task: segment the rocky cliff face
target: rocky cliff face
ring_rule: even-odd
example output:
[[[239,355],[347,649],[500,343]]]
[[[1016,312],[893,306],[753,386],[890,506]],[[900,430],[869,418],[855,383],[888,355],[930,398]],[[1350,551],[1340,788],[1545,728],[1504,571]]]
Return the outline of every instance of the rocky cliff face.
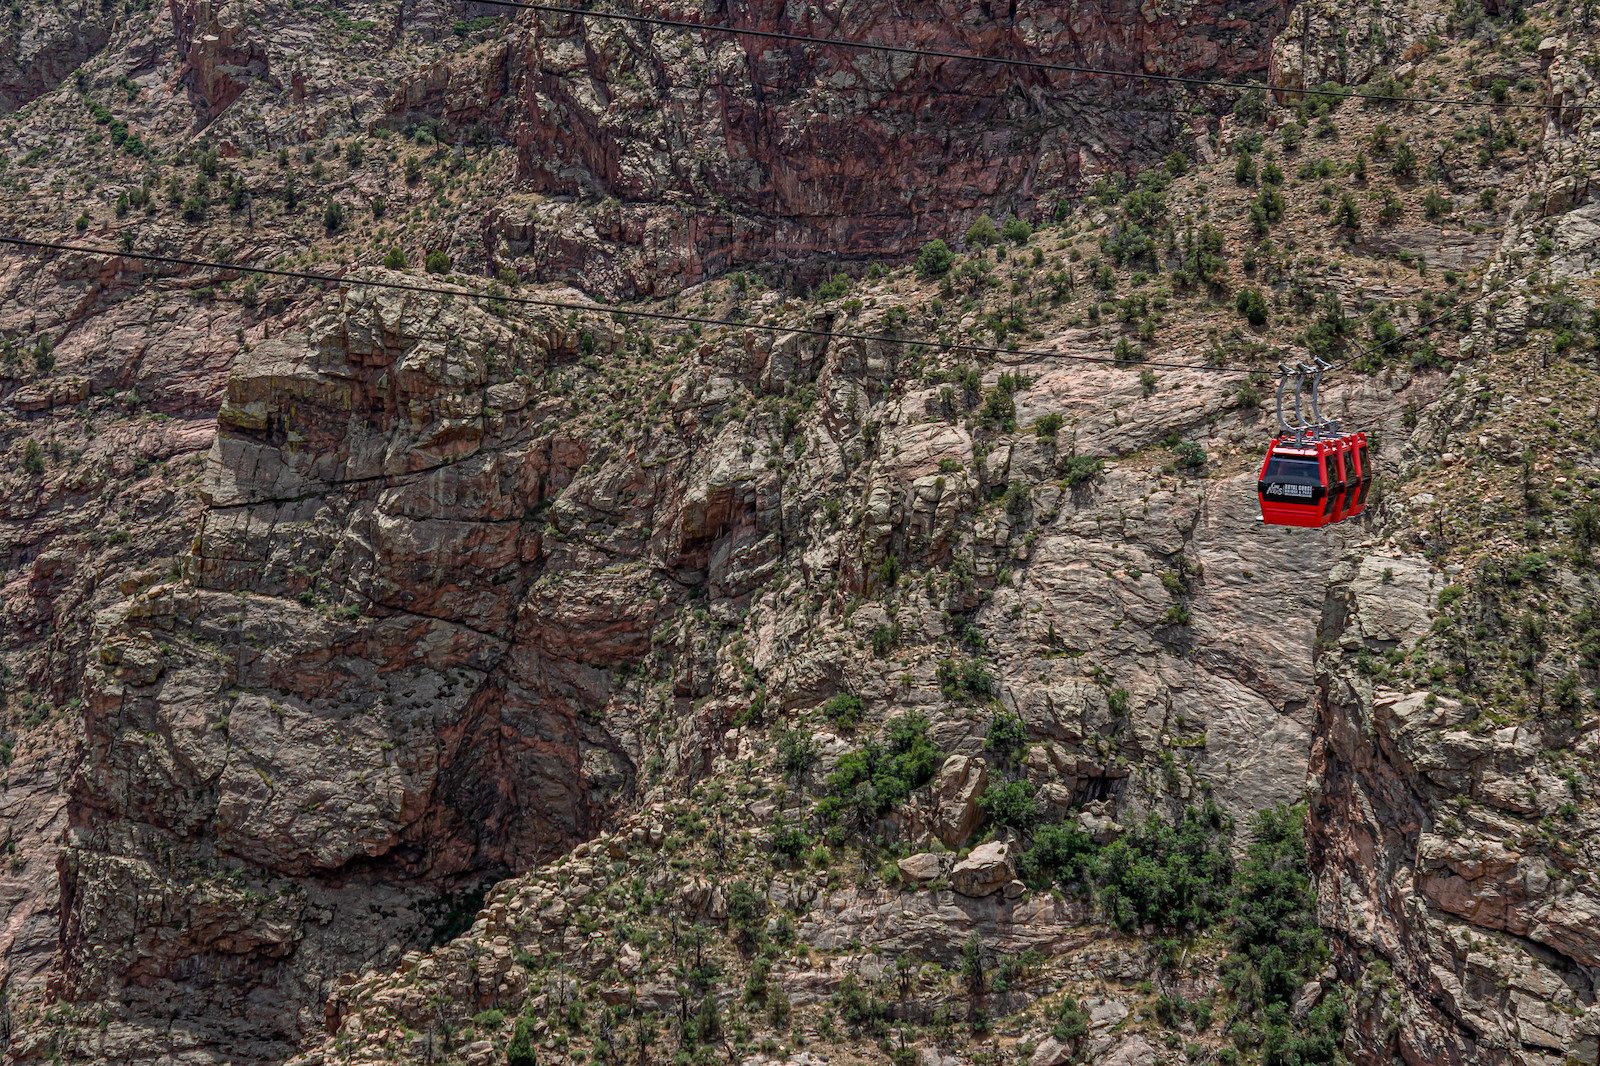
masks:
[[[106,251],[0,259],[0,587],[4,846],[0,938],[8,1061],[330,1062],[575,1062],[880,1060],[950,1064],[1595,1061],[1593,860],[1596,442],[1590,184],[1592,46],[1566,15],[1255,6],[803,12],[768,5],[718,14],[740,25],[1182,74],[1271,73],[1278,97],[1158,100],[1136,87],[564,19],[497,22],[426,5],[254,12],[176,2],[120,21],[93,61],[6,126],[4,225]],[[1346,362],[1324,407],[1368,431],[1383,475],[1366,519],[1313,534],[1254,521],[1268,367],[1311,350]],[[1307,85],[1391,82],[1413,93],[1487,91],[1556,110],[1498,115],[1294,96]],[[139,263],[114,249],[343,272],[340,285]],[[646,309],[748,323],[741,329],[525,303],[673,293]],[[951,261],[904,262],[933,235],[958,248]],[[471,287],[474,296],[382,290],[371,282]],[[819,273],[849,259],[869,268],[804,294]],[[986,237],[978,213],[1039,221]]]
[[[1360,991],[1359,1046],[1372,1059],[1398,1054],[1407,1062],[1592,1062],[1600,1051],[1593,1006],[1596,903],[1587,872],[1597,720],[1592,696],[1594,589],[1589,537],[1562,512],[1572,485],[1594,488],[1594,441],[1561,433],[1560,412],[1530,422],[1531,412],[1551,408],[1549,363],[1529,377],[1486,365],[1470,378],[1461,373],[1416,429],[1402,469],[1415,486],[1402,505],[1421,533],[1345,562],[1334,576],[1323,618],[1318,737],[1312,759],[1311,835],[1321,876],[1322,917],[1335,936],[1342,978]],[[1593,136],[1592,120],[1580,112],[1544,126],[1542,160],[1524,194],[1528,212],[1503,237],[1495,262],[1501,271],[1538,250],[1536,233],[1569,233],[1584,225],[1586,207],[1570,212],[1571,163]],[[1466,349],[1518,343],[1552,308],[1516,285],[1476,319]],[[1587,98],[1588,76],[1571,71],[1559,40],[1544,38],[1539,61],[1552,71],[1552,103],[1559,106],[1570,91]],[[1494,548],[1442,566],[1424,566],[1416,550],[1442,561],[1462,537],[1493,541]],[[1588,278],[1585,253],[1565,250],[1548,265],[1551,278]],[[1590,373],[1583,370],[1572,395],[1585,404]],[[1551,540],[1577,529],[1575,552]],[[1519,523],[1523,544],[1513,544],[1505,527]]]
[[[510,348],[511,335],[470,316],[398,302],[360,306],[311,324],[312,333],[261,342],[232,373],[203,493],[209,505],[190,558],[192,583],[158,583],[96,621],[98,644],[84,710],[86,752],[74,783],[74,843],[63,856],[63,949],[77,957],[66,993],[76,1000],[122,1000],[137,1031],[146,1009],[193,1032],[233,1023],[250,996],[258,1022],[234,1054],[281,1058],[299,1034],[298,1011],[325,993],[335,974],[382,960],[390,942],[426,937],[484,871],[524,865],[587,833],[593,797],[579,788],[584,733],[544,650],[516,640],[518,595],[533,578],[538,542],[522,543],[523,516],[538,504],[540,487],[569,475],[540,442],[481,458],[485,346]],[[213,994],[186,998],[181,990],[196,967],[230,972]],[[151,899],[185,934],[168,938],[141,918]],[[432,564],[442,536],[456,561],[448,571]],[[127,1035],[101,1052],[139,1054]]]
[[[489,258],[537,278],[572,279],[609,295],[668,294],[727,270],[755,266],[777,278],[798,270],[807,282],[850,261],[904,255],[934,236],[962,231],[981,212],[1035,217],[1080,194],[1095,176],[1145,166],[1188,133],[1178,113],[1185,102],[1159,85],[1010,67],[564,17],[537,20],[466,63],[439,66],[397,94],[391,106],[396,120],[443,114],[457,136],[486,121],[517,147],[519,178],[542,199],[496,213],[486,231]],[[1064,10],[1038,5],[801,13],[771,2],[730,7],[713,21],[755,30],[1000,56],[1045,63],[1196,77],[1232,78],[1263,69],[1272,35],[1285,20],[1286,4],[1259,1],[1246,7],[1191,3],[1176,11],[1095,3]],[[697,9],[655,9],[657,17],[702,22]]]
[[[101,50],[111,38],[115,17],[106,5],[87,3],[72,5],[11,4],[5,14],[5,25],[0,26],[0,115],[10,113],[59,85],[88,59]]]

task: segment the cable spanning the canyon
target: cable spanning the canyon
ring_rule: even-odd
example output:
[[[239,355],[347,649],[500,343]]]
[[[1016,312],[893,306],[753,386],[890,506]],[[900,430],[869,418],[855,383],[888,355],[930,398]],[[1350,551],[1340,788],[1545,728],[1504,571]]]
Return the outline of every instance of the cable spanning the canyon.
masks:
[[[0,244],[26,249],[103,256],[302,280],[326,284],[354,285],[417,293],[445,295],[518,305],[624,316],[649,320],[845,340],[914,345],[986,356],[1047,356],[1079,362],[1238,374],[1256,373],[1259,368],[1220,365],[1135,361],[1122,358],[1039,350],[1018,350],[956,342],[689,315],[594,303],[493,293],[453,286],[428,285],[215,261],[188,257],[136,252],[0,235]]]
[[[1171,370],[1191,370],[1215,373],[1242,374],[1265,373],[1267,368],[1149,361],[1035,349],[1015,350],[994,346],[876,334],[698,316],[575,301],[492,293],[455,286],[429,285],[312,272],[113,249],[0,235],[0,244],[28,250],[94,255],[284,278],[326,284],[356,285],[424,294],[444,295],[551,309],[610,314],[649,320],[845,340],[914,345],[986,356],[1045,356],[1082,363]],[[1456,305],[1450,311],[1422,322],[1407,335],[1411,337],[1475,304],[1516,284],[1521,278],[1517,276]],[[1370,345],[1332,364],[1330,370],[1344,368],[1377,351],[1397,343],[1398,339]]]
[[[622,12],[597,10],[520,0],[476,0],[485,5],[540,12],[546,14],[627,22],[643,25],[869,51],[1026,68],[1051,73],[1061,73],[1170,84],[1212,91],[1236,91],[1263,90],[1281,93],[1295,93],[1338,100],[1354,99],[1382,103],[1410,103],[1488,107],[1506,110],[1600,110],[1600,106],[1578,103],[1559,105],[1466,97],[1435,97],[1322,90],[1314,88],[1289,89],[1256,82],[1241,82],[1127,71],[1092,66],[943,50],[873,41],[858,41],[835,37],[823,37],[772,30],[763,30]]]

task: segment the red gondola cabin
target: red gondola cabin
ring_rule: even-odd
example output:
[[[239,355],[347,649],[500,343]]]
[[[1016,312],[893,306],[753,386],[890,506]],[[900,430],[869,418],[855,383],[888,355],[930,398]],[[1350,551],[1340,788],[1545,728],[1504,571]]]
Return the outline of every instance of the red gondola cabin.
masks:
[[[1371,461],[1365,433],[1357,432],[1347,436],[1352,444],[1352,453],[1356,462],[1352,502],[1347,507],[1347,517],[1356,517],[1364,512],[1365,502],[1373,478]]]
[[[1296,443],[1275,439],[1270,445],[1258,478],[1258,493],[1263,520],[1268,524],[1312,528],[1324,526],[1331,522],[1337,499],[1345,493],[1337,439]]]
[[[1321,376],[1332,366],[1319,359],[1313,366],[1278,364],[1277,419],[1280,435],[1272,440],[1258,477],[1258,496],[1263,523],[1316,529],[1363,513],[1373,474],[1365,433],[1339,434],[1337,420],[1324,420],[1317,403]],[[1294,421],[1291,425],[1284,417],[1284,392],[1291,378],[1294,382]],[[1311,379],[1311,421],[1302,417],[1301,394],[1306,378]]]

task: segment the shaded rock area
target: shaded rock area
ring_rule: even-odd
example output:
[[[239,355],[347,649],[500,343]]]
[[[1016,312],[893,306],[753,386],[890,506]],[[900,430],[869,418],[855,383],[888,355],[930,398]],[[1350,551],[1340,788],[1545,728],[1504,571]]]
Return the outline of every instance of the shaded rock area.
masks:
[[[1063,197],[1076,198],[1099,173],[1128,169],[1133,158],[1154,158],[1183,128],[1169,112],[1082,104],[1089,85],[1098,100],[1134,100],[1129,82],[762,39],[683,35],[681,30],[551,16],[465,63],[437,66],[396,93],[390,105],[393,123],[441,115],[457,130],[487,121],[518,148],[520,175],[537,195],[506,206],[486,225],[487,258],[538,278],[573,279],[611,295],[667,294],[724,271],[755,265],[775,277],[810,282],[853,259],[906,256],[932,236],[961,231],[979,212],[1035,218]],[[1098,1],[1061,12],[1048,7],[946,11],[936,6],[804,13],[767,0],[728,8],[720,22],[758,30],[881,42],[1080,66],[1221,77],[1265,68],[1271,36],[1287,17],[1278,0],[1256,0],[1242,9],[1207,3],[1187,6],[1181,22]],[[659,15],[697,21],[698,13],[673,9]]]
[[[86,999],[120,998],[133,1016],[119,1039],[131,1047],[165,1038],[140,1030],[140,1017],[182,1019],[191,1030],[232,1026],[235,1054],[281,1059],[297,1040],[299,1004],[314,1001],[334,974],[393,958],[400,944],[430,937],[488,873],[526,865],[591,833],[595,813],[627,794],[628,763],[611,761],[609,735],[579,722],[579,702],[598,712],[613,700],[590,666],[624,655],[650,623],[622,614],[610,620],[611,644],[595,639],[593,609],[582,617],[587,639],[574,644],[557,618],[527,608],[551,559],[536,527],[518,520],[572,477],[562,447],[485,404],[485,357],[510,338],[484,314],[379,296],[353,299],[301,333],[262,343],[231,374],[203,490],[209,506],[190,559],[194,587],[158,582],[96,620],[97,654],[82,715],[89,749],[72,785],[74,827],[61,861],[65,950],[82,950],[68,993]],[[185,973],[225,961],[237,978],[209,997],[180,995]],[[152,898],[181,919],[186,935],[172,937],[138,919],[138,900]],[[558,329],[522,358],[560,358],[564,336]],[[236,1028],[246,995],[258,1004],[248,1038]],[[320,555],[337,584],[305,578]],[[447,573],[424,561],[448,550],[459,563]],[[622,606],[597,586],[591,604],[601,612]],[[177,862],[187,874],[175,882],[166,869]],[[550,688],[562,669],[574,683]]]
[[[7,115],[64,82],[82,63],[103,49],[112,38],[115,15],[106,4],[83,3],[74,10],[64,5],[42,4],[12,7],[0,31],[0,116]]]

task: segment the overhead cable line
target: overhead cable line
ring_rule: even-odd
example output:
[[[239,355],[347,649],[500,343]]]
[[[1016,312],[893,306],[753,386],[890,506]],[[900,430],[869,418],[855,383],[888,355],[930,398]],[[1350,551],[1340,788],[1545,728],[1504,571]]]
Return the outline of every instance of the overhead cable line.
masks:
[[[1461,97],[1434,98],[1410,95],[1330,91],[1309,87],[1294,89],[1253,82],[1241,82],[1117,70],[1109,68],[944,50],[834,37],[822,37],[771,30],[756,29],[612,11],[604,11],[521,0],[475,0],[486,5],[575,17],[605,19],[673,29],[681,29],[889,53],[1019,67],[1043,71],[1166,83],[1202,89],[1230,91],[1259,89],[1280,93],[1298,93],[1337,100],[1354,99],[1386,103],[1417,103],[1491,107],[1507,109],[1549,110],[1553,105]],[[1563,107],[1580,110],[1600,110],[1600,105],[1572,104]]]
[[[1146,368],[1240,374],[1257,373],[1260,368],[1144,361],[1043,350],[1015,350],[992,346],[796,326],[687,315],[593,303],[482,292],[453,286],[436,286],[221,262],[188,257],[126,251],[0,235],[0,244],[27,249],[102,256],[303,280],[321,283],[371,287],[408,292],[454,296],[528,306],[602,314],[606,313],[650,320],[844,340],[915,345],[987,356],[1042,356],[1086,363]]]
[[[285,269],[36,240],[0,235],[0,244],[35,250],[90,254],[323,283],[371,287],[424,294],[435,294],[562,310],[610,314],[659,321],[835,339],[913,345],[992,356],[1047,356],[1078,362],[1132,367],[1244,374],[1263,372],[1262,368],[1133,360],[1111,356],[1095,356],[1034,349],[1024,350],[937,340],[919,340],[896,336],[687,315],[594,303],[492,293],[451,286],[434,286]],[[1453,306],[1449,311],[1424,320],[1402,337],[1368,346],[1328,366],[1328,371],[1342,369],[1372,353],[1394,346],[1405,337],[1414,337],[1459,312],[1522,282],[1519,275]]]

